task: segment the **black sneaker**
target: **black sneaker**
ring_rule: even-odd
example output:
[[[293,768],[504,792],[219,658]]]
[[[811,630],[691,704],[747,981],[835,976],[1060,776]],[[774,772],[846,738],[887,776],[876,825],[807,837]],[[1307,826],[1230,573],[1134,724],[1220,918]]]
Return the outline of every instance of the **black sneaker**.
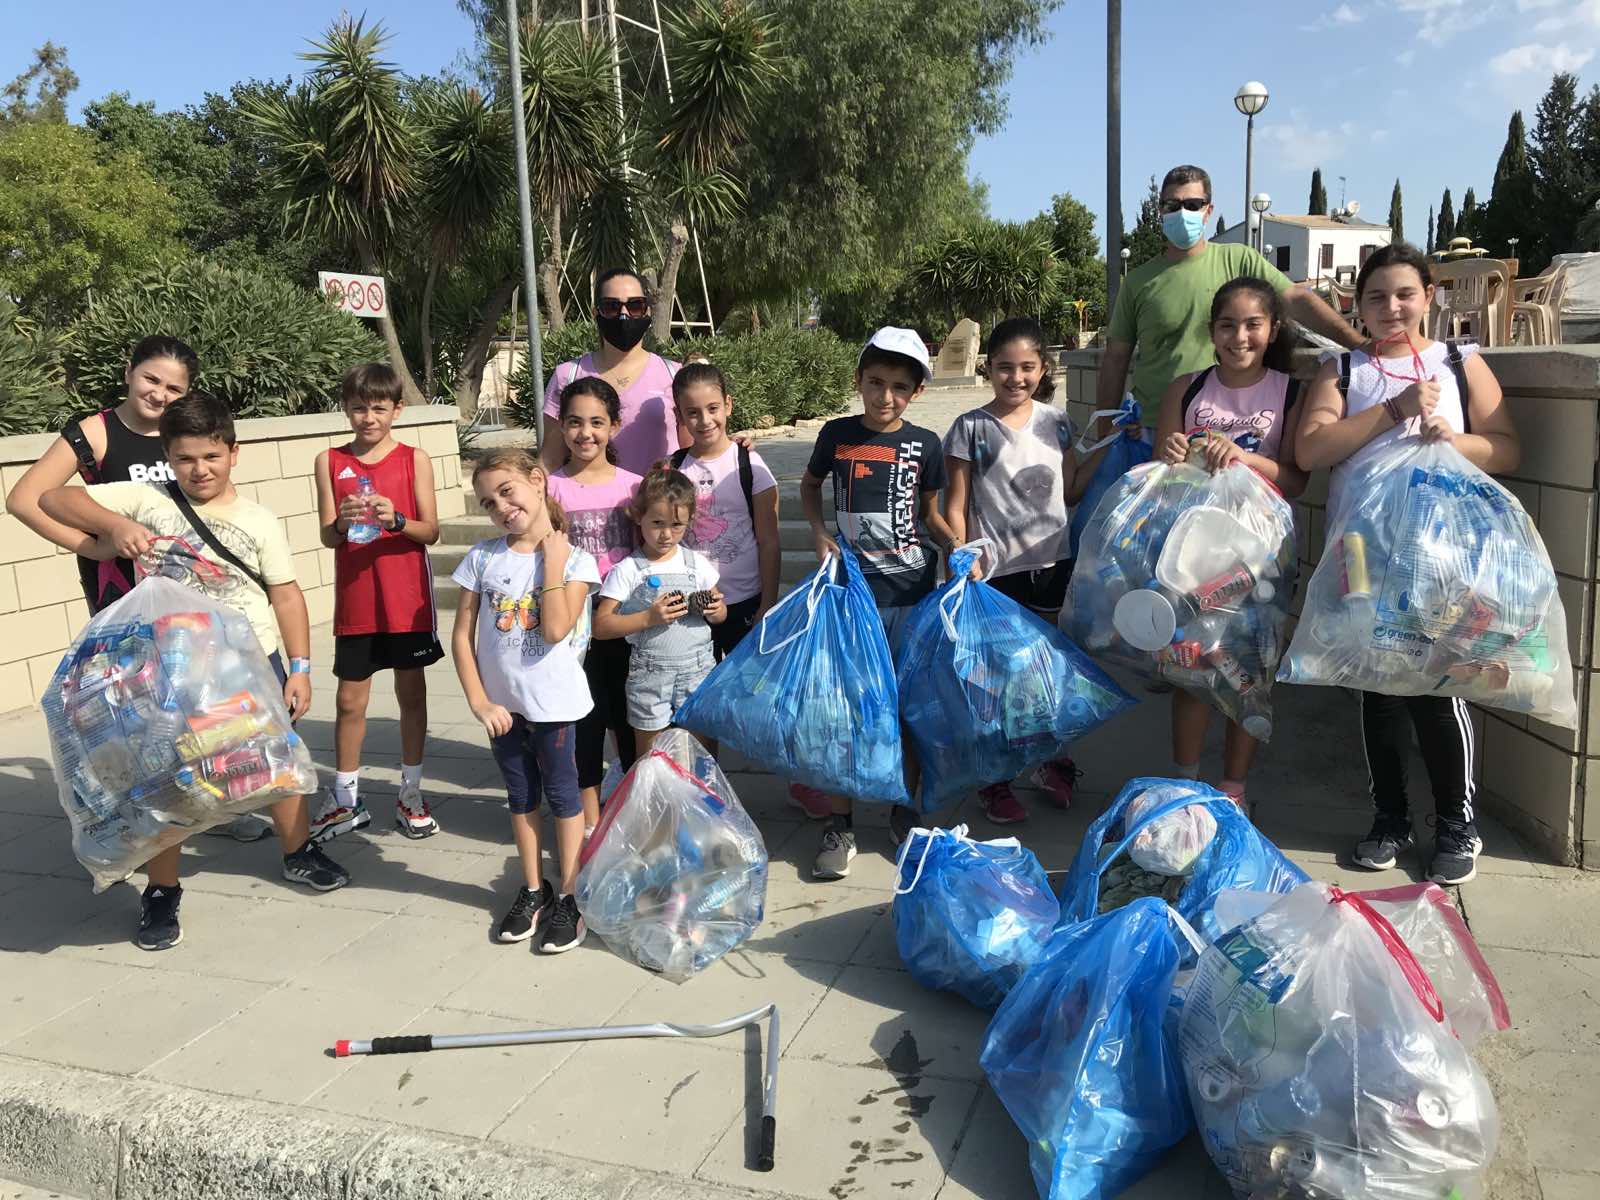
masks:
[[[1352,857],[1356,865],[1373,870],[1385,870],[1394,868],[1398,854],[1412,847],[1414,839],[1409,819],[1378,815],[1368,835],[1356,845]]]
[[[549,881],[545,880],[537,892],[524,886],[520,888],[516,898],[499,925],[498,939],[503,942],[518,942],[526,940],[533,935],[539,924],[549,918],[555,907],[555,893]]]
[[[919,814],[909,806],[895,804],[891,809],[889,820],[889,827],[893,844],[899,846],[910,836],[911,830],[919,824]]]
[[[174,947],[182,941],[182,934],[178,918],[178,912],[182,894],[181,886],[168,887],[149,885],[143,892],[141,903],[141,919],[135,942],[141,950],[156,951]]]
[[[1429,872],[1431,882],[1446,886],[1463,884],[1475,878],[1476,860],[1482,849],[1482,841],[1471,823],[1440,819],[1437,823],[1434,853]]]
[[[326,892],[342,888],[350,882],[350,875],[345,869],[330,858],[315,844],[308,842],[304,847],[283,857],[283,875],[286,880],[304,884],[320,892]]]
[[[538,949],[544,954],[559,954],[575,948],[582,943],[586,935],[586,926],[578,909],[573,895],[567,895],[557,902],[543,933]]]

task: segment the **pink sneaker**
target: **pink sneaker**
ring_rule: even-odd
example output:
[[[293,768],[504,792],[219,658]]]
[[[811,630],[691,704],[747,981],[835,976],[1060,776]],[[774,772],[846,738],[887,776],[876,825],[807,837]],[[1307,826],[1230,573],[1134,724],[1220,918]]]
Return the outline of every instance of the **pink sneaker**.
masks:
[[[810,820],[828,820],[833,814],[832,801],[826,793],[810,786],[790,781],[787,788],[788,801],[793,806],[802,810]]]
[[[1023,822],[1027,819],[1027,813],[1018,800],[1008,782],[1001,782],[979,789],[979,799],[988,820],[996,824],[1011,824]]]
[[[1032,781],[1047,793],[1053,806],[1059,809],[1067,809],[1074,799],[1076,781],[1083,775],[1069,756],[1058,760],[1048,761],[1035,770]]]

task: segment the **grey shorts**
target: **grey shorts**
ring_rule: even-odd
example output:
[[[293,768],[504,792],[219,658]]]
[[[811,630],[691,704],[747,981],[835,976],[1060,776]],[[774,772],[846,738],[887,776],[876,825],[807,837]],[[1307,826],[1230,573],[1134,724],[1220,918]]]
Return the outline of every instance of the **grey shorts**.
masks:
[[[715,665],[714,648],[708,643],[703,651],[690,658],[659,659],[635,646],[631,655],[626,690],[628,720],[633,729],[643,732],[657,732],[670,726],[674,712],[700,684]]]
[[[902,630],[914,606],[878,606],[877,611],[883,625],[892,658],[898,658]]]

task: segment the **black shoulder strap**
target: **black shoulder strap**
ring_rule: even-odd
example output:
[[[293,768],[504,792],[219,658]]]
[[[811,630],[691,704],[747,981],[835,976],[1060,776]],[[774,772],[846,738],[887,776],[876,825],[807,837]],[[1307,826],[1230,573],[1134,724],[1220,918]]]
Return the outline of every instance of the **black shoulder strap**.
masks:
[[[1339,369],[1338,388],[1342,396],[1348,396],[1351,378],[1351,353],[1347,351],[1340,354],[1339,359]]]
[[[99,464],[83,430],[80,419],[71,420],[63,429],[61,435],[75,454],[79,467],[79,471],[85,482],[91,484],[99,482]]]
[[[1458,388],[1464,433],[1470,433],[1469,390],[1463,357],[1456,339],[1446,340],[1447,361],[1455,378]]]
[[[1297,401],[1299,392],[1301,388],[1301,379],[1290,375],[1286,384],[1284,400],[1284,412],[1286,416]]]
[[[737,459],[739,482],[753,526],[755,513],[753,499],[753,471],[750,451],[743,443],[737,443]]]
[[[166,490],[195,531],[207,545],[221,558],[239,570],[257,586],[263,593],[267,592],[268,585],[262,576],[250,568],[222,543],[195,510],[176,482],[170,480],[165,483]]]
[[[689,448],[683,448],[674,451],[669,460],[672,469],[677,470],[681,470],[689,454]]]
[[[1193,401],[1198,395],[1213,372],[1214,367],[1208,367],[1196,374],[1183,395],[1180,407],[1180,425],[1187,429],[1188,414],[1189,408]]]

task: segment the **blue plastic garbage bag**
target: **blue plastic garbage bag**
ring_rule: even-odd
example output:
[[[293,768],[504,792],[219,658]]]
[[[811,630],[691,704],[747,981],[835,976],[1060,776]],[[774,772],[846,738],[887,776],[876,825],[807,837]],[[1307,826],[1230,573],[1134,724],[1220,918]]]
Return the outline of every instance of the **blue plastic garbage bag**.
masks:
[[[968,837],[965,824],[952,828],[914,828],[900,848],[892,911],[897,946],[903,963],[918,982],[929,988],[955,991],[982,1009],[993,1010],[1044,950],[1059,916],[1059,904],[1037,857],[1014,838],[976,841]]]
[[[916,605],[902,629],[897,673],[901,718],[915,745],[922,772],[917,804],[926,813],[979,787],[1015,777],[1053,757],[1065,743],[1077,739],[1137,702],[1058,630],[988,584],[969,579],[967,571],[984,541],[972,543],[951,557],[951,579]]]
[[[1153,450],[1143,428],[1140,404],[1128,394],[1119,410],[1100,410],[1091,415],[1091,422],[1103,416],[1113,417],[1109,444],[1071,518],[1069,535],[1071,553],[1076,558],[1081,536],[1105,491],[1130,469],[1152,459]],[[1102,443],[1088,443],[1081,438],[1078,444],[1079,455],[1092,454]]]
[[[1216,829],[1207,842],[1190,856],[1183,875],[1173,877],[1172,893],[1165,893],[1177,912],[1210,942],[1223,934],[1213,910],[1219,894],[1226,889],[1286,893],[1309,878],[1260,832],[1230,799],[1214,788],[1195,781],[1144,777],[1131,780],[1088,830],[1060,893],[1063,926],[1085,920],[1124,902],[1116,874],[1134,865],[1130,854],[1141,841],[1159,846],[1163,823],[1179,824],[1188,806],[1203,805]],[[1137,804],[1136,816],[1126,816]]]
[[[1577,718],[1566,619],[1552,563],[1536,527],[1517,498],[1447,444],[1410,437],[1380,446],[1350,472],[1338,513],[1331,511],[1325,553],[1309,581],[1302,616],[1278,677],[1287,682],[1343,686],[1387,694],[1451,696],[1530,715],[1553,724],[1575,729]]]
[[[1006,997],[987,1030],[979,1060],[991,1086],[1027,1140],[1032,1172],[1041,1200],[1110,1200],[1142,1177],[1165,1151],[1182,1139],[1193,1124],[1170,1007],[1180,967],[1194,957],[1177,917],[1158,899],[1146,898],[1110,913],[1060,929],[1041,956]]]
[[[841,544],[839,558],[829,557],[809,579],[785,596],[708,676],[674,715],[674,723],[730,747],[781,777],[862,801],[907,803],[894,670],[882,623],[853,551]]]

